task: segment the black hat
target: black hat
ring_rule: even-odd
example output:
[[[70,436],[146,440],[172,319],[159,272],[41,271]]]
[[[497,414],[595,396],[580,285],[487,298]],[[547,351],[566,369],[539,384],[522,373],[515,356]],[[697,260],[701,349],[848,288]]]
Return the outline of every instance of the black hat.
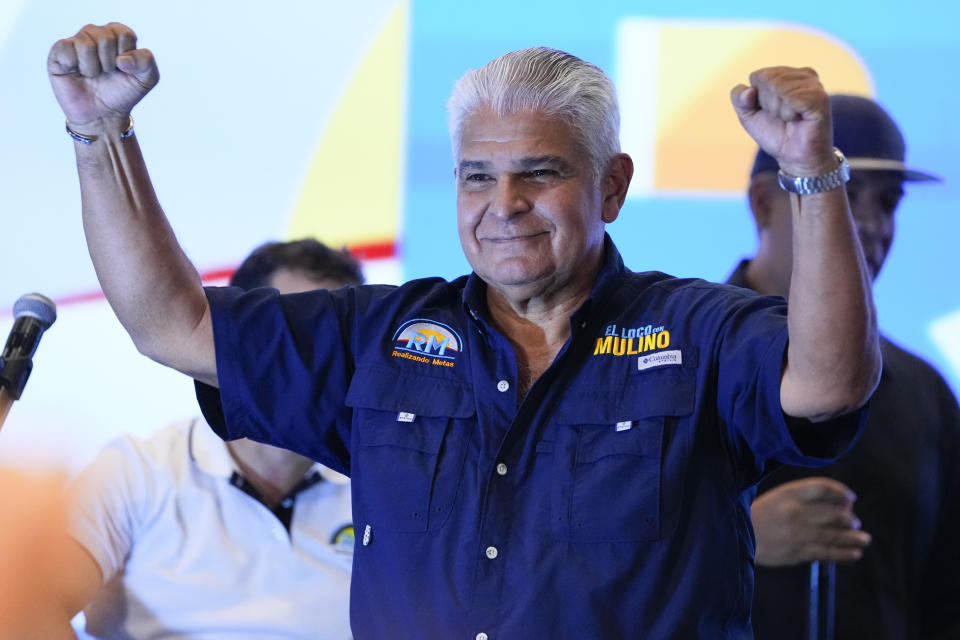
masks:
[[[834,145],[845,154],[852,170],[896,171],[900,173],[903,181],[932,181],[941,182],[940,178],[931,174],[906,167],[904,163],[905,155],[905,145],[903,137],[895,121],[874,101],[865,97],[849,95],[832,95],[830,99],[834,141]],[[750,176],[766,171],[776,171],[779,165],[774,158],[762,150],[758,150]]]

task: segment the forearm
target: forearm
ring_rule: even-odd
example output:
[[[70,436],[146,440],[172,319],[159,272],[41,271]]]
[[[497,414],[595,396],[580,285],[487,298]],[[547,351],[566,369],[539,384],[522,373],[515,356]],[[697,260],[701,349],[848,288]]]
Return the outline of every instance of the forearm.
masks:
[[[88,247],[99,281],[111,306],[141,352],[162,363],[209,382],[216,383],[208,307],[199,276],[179,245],[154,192],[136,137],[120,139],[123,122],[112,120],[86,129],[85,134],[92,130],[97,139],[90,145],[75,143],[82,200],[83,222]]]
[[[790,195],[793,212],[793,266],[789,298],[788,323],[790,340],[781,393],[781,404],[787,415],[817,420],[841,414],[861,406],[868,398],[878,381],[881,361],[875,312],[870,281],[849,210],[845,190],[841,188],[806,196]]]

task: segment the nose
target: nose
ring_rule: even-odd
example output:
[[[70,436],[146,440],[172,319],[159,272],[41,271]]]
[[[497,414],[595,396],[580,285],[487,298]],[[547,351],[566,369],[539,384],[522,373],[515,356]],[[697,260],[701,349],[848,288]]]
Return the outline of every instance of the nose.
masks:
[[[522,180],[518,177],[510,175],[501,177],[497,182],[493,198],[490,204],[489,211],[499,218],[508,219],[532,209],[532,200],[526,192]]]

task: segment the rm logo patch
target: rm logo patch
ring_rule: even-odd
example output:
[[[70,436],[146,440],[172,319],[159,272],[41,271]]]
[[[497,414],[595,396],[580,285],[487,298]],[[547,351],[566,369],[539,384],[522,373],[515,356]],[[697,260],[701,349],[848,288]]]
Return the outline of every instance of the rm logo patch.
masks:
[[[449,325],[426,319],[413,319],[404,323],[394,334],[392,344],[392,356],[434,366],[454,367],[457,357],[462,352],[462,342],[459,335]]]

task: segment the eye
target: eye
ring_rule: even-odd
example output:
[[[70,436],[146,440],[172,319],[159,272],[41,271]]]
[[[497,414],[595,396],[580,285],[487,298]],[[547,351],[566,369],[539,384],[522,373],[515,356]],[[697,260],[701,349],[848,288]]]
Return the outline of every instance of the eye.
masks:
[[[465,175],[463,179],[468,182],[481,182],[490,180],[491,176],[487,174],[481,173],[470,173]]]
[[[527,176],[536,179],[551,178],[555,177],[560,174],[556,170],[550,169],[540,168],[542,169],[535,169],[527,172]]]

